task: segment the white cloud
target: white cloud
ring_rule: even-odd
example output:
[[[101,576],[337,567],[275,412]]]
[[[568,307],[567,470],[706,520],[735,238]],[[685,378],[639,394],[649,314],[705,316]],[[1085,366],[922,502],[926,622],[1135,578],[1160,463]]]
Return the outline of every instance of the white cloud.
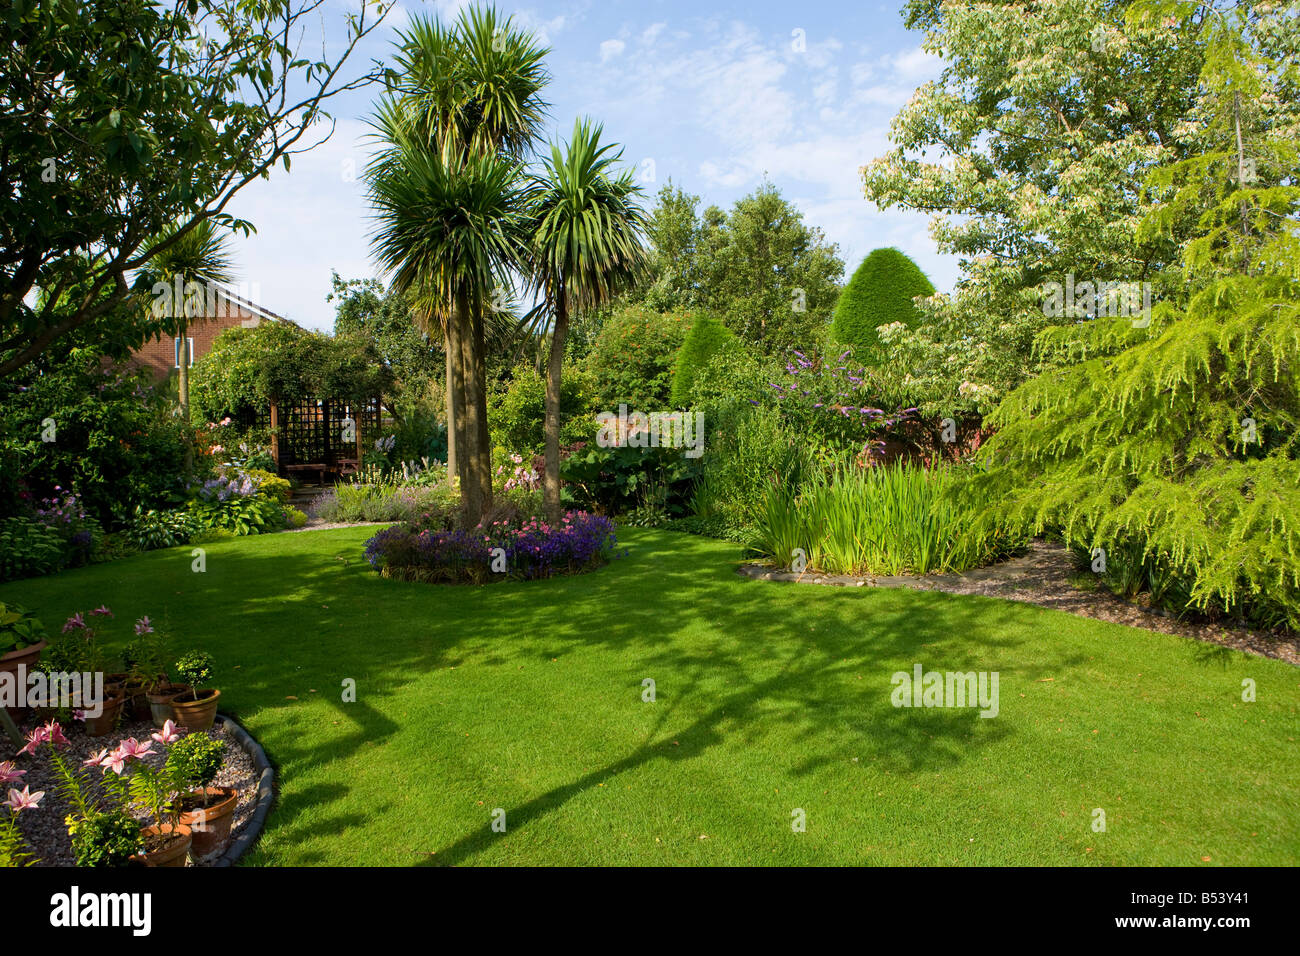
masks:
[[[601,62],[604,63],[621,55],[624,50],[626,45],[624,41],[619,39],[609,39],[602,42],[599,46]]]
[[[646,28],[641,35],[642,42],[647,45],[652,45],[668,24],[661,22],[657,22]]]

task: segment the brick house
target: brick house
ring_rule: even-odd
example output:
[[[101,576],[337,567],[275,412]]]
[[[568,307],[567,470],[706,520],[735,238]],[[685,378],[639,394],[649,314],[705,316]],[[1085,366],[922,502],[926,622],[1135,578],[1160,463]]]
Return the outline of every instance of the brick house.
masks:
[[[218,335],[226,329],[234,327],[255,328],[263,321],[287,322],[291,321],[242,298],[232,290],[216,287],[209,316],[192,319],[187,327],[187,336],[190,340],[190,365],[208,353]],[[180,337],[160,336],[146,343],[131,355],[126,364],[131,367],[147,369],[155,381],[161,382],[179,369],[180,349]]]

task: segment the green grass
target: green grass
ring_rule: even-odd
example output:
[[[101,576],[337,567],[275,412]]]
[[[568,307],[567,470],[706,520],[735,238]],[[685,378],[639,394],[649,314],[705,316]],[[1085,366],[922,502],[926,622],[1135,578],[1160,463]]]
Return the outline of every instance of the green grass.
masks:
[[[146,613],[175,633],[176,650],[202,646],[217,658],[224,702],[263,744],[279,771],[280,799],[249,862],[265,864],[1174,864],[1300,864],[1299,668],[1181,639],[1001,601],[898,590],[845,589],[751,581],[733,573],[740,552],[732,545],[668,532],[622,529],[631,556],[587,576],[471,589],[380,580],[361,560],[371,528],[231,540],[207,546],[207,573],[192,573],[189,549],[179,548],[0,587],[0,600],[27,603],[56,628],[68,613],[108,602],[121,620]],[[893,708],[890,675],[918,663],[935,670],[998,670],[1001,715],[982,720],[974,710]],[[1257,681],[1258,703],[1240,701],[1245,677]],[[507,833],[491,832],[492,810],[506,809]],[[343,680],[356,680],[357,703],[340,701]],[[1093,808],[1106,810],[1107,833],[1091,830]],[[807,814],[807,832],[791,832],[793,809]],[[640,699],[647,676],[658,684],[655,703]]]

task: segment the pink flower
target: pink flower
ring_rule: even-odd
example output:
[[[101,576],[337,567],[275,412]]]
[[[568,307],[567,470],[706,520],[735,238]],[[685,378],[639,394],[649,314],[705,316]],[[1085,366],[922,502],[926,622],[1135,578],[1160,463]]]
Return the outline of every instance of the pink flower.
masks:
[[[112,618],[113,615],[110,609],[105,605],[101,605],[100,607],[95,609],[90,612],[93,615],[106,616]]]
[[[23,810],[37,808],[45,792],[40,790],[32,794],[28,785],[21,792],[11,788],[6,803],[15,814]]]
[[[124,760],[137,759],[141,759],[145,756],[154,753],[151,749],[152,744],[148,743],[141,743],[132,737],[122,740],[119,744],[117,752]]]
[[[45,739],[49,740],[54,747],[69,747],[70,743],[64,735],[61,726],[53,719],[42,727],[45,734]]]
[[[0,784],[18,781],[22,776],[26,775],[27,771],[17,769],[12,761],[0,761]]]
[[[47,731],[44,727],[37,727],[28,735],[26,744],[18,753],[19,755],[26,754],[35,754],[40,745],[46,742],[49,738]]]
[[[78,709],[74,709],[72,712],[73,719],[80,722],[85,722],[85,714],[84,710]]]
[[[181,735],[177,731],[177,726],[172,719],[167,719],[164,724],[161,732],[155,732],[151,735],[153,740],[163,744],[170,744],[180,739]]]
[[[108,749],[102,749],[83,761],[83,766],[89,767],[104,766],[109,755]]]
[[[148,616],[144,616],[135,623],[135,632],[136,636],[141,636],[149,633],[153,633],[154,629]]]
[[[79,612],[68,618],[62,630],[64,634],[72,630],[85,628],[85,623],[82,614]]]
[[[106,752],[100,763],[105,770],[112,769],[116,774],[121,775],[124,770],[126,759],[118,749],[110,752]]]

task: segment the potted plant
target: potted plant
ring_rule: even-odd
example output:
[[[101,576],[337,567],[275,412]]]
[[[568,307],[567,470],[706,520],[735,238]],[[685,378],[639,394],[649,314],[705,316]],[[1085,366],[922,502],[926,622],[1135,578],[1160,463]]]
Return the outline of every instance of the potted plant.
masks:
[[[96,763],[103,768],[105,789],[117,796],[124,806],[131,806],[148,812],[154,823],[140,829],[144,847],[135,860],[151,867],[183,867],[193,839],[190,827],[179,822],[180,796],[177,778],[165,761],[159,766],[153,766],[142,758],[154,754],[152,742],[142,742],[126,737],[113,752],[104,752],[89,759],[88,764]],[[168,720],[160,731],[152,734],[152,741],[161,744],[171,744],[181,738],[174,724]]]
[[[20,665],[30,670],[37,662],[47,644],[47,637],[43,623],[19,605],[0,602],[0,671],[17,673]],[[16,722],[21,715],[22,708],[7,707],[9,714]]]
[[[200,688],[201,684],[208,682],[212,676],[212,658],[205,652],[193,650],[182,655],[176,662],[173,669],[178,678],[189,687],[170,701],[176,721],[191,731],[207,731],[214,722],[221,691],[211,688]]]
[[[160,705],[159,718],[154,721],[158,727],[171,716],[169,704],[161,699],[168,694],[172,686],[167,678],[165,660],[165,640],[155,630],[147,615],[135,623],[136,640],[129,643],[123,651],[122,660],[126,673],[124,690],[127,696],[127,709],[131,716],[137,719],[154,716],[149,696],[152,692],[157,697]]]
[[[89,787],[84,770],[72,767],[59,751],[70,746],[59,723],[53,720],[32,730],[20,753],[34,754],[48,743],[50,761],[56,776],[56,787],[70,810],[65,819],[77,866],[124,866],[133,861],[145,847],[140,824],[127,810],[126,782],[119,777],[105,780],[105,786],[98,788]],[[143,755],[147,750],[136,747],[129,756],[120,753],[124,741],[113,755],[119,775],[124,770],[127,761]],[[81,765],[104,767],[107,779],[108,751],[100,751]],[[5,772],[0,778],[14,779],[17,772],[11,762],[0,766]],[[28,800],[30,806],[39,793]]]
[[[236,788],[211,786],[224,762],[226,745],[201,733],[191,733],[172,746],[167,758],[167,767],[181,790],[179,823],[190,827],[192,836],[191,855],[196,861],[220,849],[228,839],[238,799]]]

